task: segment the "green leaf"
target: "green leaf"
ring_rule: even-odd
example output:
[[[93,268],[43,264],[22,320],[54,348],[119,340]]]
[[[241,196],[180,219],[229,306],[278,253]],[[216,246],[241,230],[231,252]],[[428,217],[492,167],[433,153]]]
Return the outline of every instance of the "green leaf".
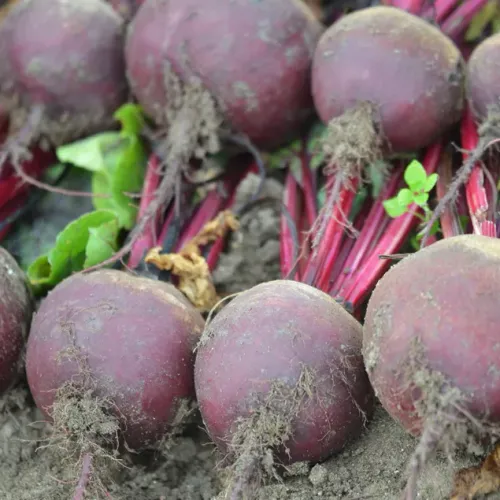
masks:
[[[460,226],[462,230],[462,232],[465,232],[470,220],[470,217],[466,215],[462,215],[458,217]]]
[[[491,0],[485,4],[483,8],[473,17],[469,25],[465,35],[465,40],[468,42],[472,42],[478,39],[481,35],[489,23],[493,21],[498,14],[498,9],[497,0]]]
[[[404,179],[407,184],[411,189],[413,191],[418,191],[424,187],[427,177],[427,175],[425,170],[421,163],[417,160],[413,160],[406,168],[404,174]]]
[[[118,244],[119,225],[117,219],[113,219],[108,222],[104,222],[100,226],[89,228],[89,238],[85,250],[86,258],[83,267],[87,268],[103,262],[112,256],[116,251]]]
[[[120,122],[121,126],[121,132],[122,136],[138,136],[141,132],[145,123],[143,116],[141,107],[135,104],[130,103],[126,103],[119,108],[114,114],[114,118]]]
[[[115,162],[114,169],[111,174],[111,194],[115,205],[114,209],[120,222],[120,226],[130,230],[134,226],[138,209],[136,201],[125,193],[139,193],[143,183],[147,161],[147,153],[141,141],[136,137],[130,137],[128,146],[123,148]]]
[[[290,162],[294,161],[294,159],[298,159],[298,155],[301,151],[302,145],[300,139],[294,141],[290,144],[270,154],[267,159],[268,168],[273,169],[279,169],[286,168]]]
[[[106,168],[106,164],[104,156],[104,150],[116,143],[121,142],[121,137],[119,132],[104,132],[60,147],[56,149],[56,154],[59,161],[64,163],[68,163],[92,172],[100,172]]]
[[[428,193],[429,192],[433,189],[437,182],[439,177],[437,173],[433,173],[428,176],[425,182],[425,184],[424,191]]]
[[[325,136],[327,131],[327,127],[321,122],[317,121],[311,128],[310,131],[306,149],[308,153],[313,155],[317,153],[321,142]]]
[[[122,130],[118,132],[107,132],[95,135],[58,148],[57,153],[59,160],[93,172],[92,189],[94,195],[105,195],[92,197],[94,208],[98,210],[102,209],[111,210],[116,213],[121,227],[131,229],[135,222],[138,208],[136,203],[126,193],[139,193],[143,183],[147,160],[147,151],[139,135],[144,122],[138,106],[131,104],[126,104],[115,113],[115,117],[122,123]]]
[[[413,200],[418,206],[422,207],[426,205],[429,197],[429,194],[427,193],[418,193],[413,196]]]
[[[316,169],[325,164],[325,156],[323,152],[318,152],[318,153],[312,156],[309,163],[311,169],[315,170]]]
[[[407,212],[407,207],[400,204],[397,198],[398,197],[394,197],[383,201],[383,206],[387,214],[392,218],[396,218],[402,215]]]
[[[413,203],[414,199],[413,193],[409,190],[411,189],[403,188],[398,192],[398,193],[396,197],[400,205],[406,208],[411,204]]]
[[[27,274],[35,292],[39,293],[48,290],[73,273],[82,270],[87,262],[99,262],[100,256],[104,255],[102,249],[93,242],[87,250],[92,228],[98,228],[103,225],[109,225],[109,232],[113,226],[109,224],[115,222],[116,237],[118,236],[118,221],[115,214],[111,211],[105,210],[98,210],[83,215],[70,223],[60,232],[56,238],[55,244],[48,253],[39,257],[28,267]],[[103,230],[100,239],[111,242],[110,233]],[[94,255],[90,252],[94,251],[99,252]],[[116,238],[114,241],[116,249]]]

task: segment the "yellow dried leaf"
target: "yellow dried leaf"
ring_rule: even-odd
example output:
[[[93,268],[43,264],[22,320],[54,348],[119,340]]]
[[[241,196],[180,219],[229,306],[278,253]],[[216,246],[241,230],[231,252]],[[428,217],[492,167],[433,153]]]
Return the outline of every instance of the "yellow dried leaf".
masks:
[[[484,495],[500,491],[500,443],[498,443],[490,454],[486,458],[480,466],[475,466],[458,471],[455,476],[453,491],[450,500],[473,500],[481,495]]]
[[[168,271],[179,278],[178,287],[197,308],[203,311],[209,311],[219,301],[207,262],[201,255],[201,247],[222,237],[230,230],[236,230],[240,227],[237,218],[229,211],[223,211],[214,219],[208,222],[194,238],[185,244],[179,253],[161,254],[161,247],[156,247],[149,250],[145,258],[146,263],[151,263],[160,269]]]

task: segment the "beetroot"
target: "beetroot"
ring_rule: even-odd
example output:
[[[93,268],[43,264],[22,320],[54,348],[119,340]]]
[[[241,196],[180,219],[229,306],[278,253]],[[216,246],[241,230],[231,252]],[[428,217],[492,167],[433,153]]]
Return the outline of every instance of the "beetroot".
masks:
[[[222,110],[229,123],[260,147],[273,147],[287,140],[301,129],[314,111],[310,91],[310,70],[313,51],[323,28],[305,4],[297,0],[269,0],[265,2],[250,0],[153,0],[144,2],[129,26],[126,44],[126,60],[130,87],[145,110],[160,126],[167,123],[168,109],[175,104],[176,96],[169,98],[165,75],[167,71],[173,71],[187,85],[195,76]],[[202,109],[196,110],[191,119],[202,120]],[[185,127],[185,136],[191,128],[188,123]]]
[[[33,304],[31,294],[28,287],[26,277],[14,259],[4,248],[0,247],[0,394],[7,390],[17,379],[21,372],[22,364],[21,356],[28,333],[29,327],[31,321]]]
[[[358,437],[372,410],[372,393],[363,365],[361,351],[361,325],[328,295],[306,284],[283,279],[258,285],[240,294],[209,323],[198,346],[195,364],[195,387],[200,410],[209,434],[220,450],[234,460],[234,480],[231,498],[236,498],[249,484],[257,479],[265,456],[270,469],[273,452],[275,461],[287,464],[298,461],[319,461],[340,450],[350,441]]]
[[[44,134],[55,144],[60,144],[106,127],[113,122],[112,114],[127,98],[127,88],[123,52],[124,23],[111,6],[100,0],[87,0],[83,2],[72,2],[65,0],[19,0],[10,10],[0,26],[0,41],[3,59],[0,65],[0,97],[3,103],[7,103],[12,120],[11,136],[21,129],[15,140],[11,140],[10,147],[22,146]]]
[[[377,6],[356,11],[345,16],[331,26],[322,36],[315,51],[312,74],[312,84],[315,106],[322,120],[326,123],[339,117],[362,102],[369,102],[372,108],[372,119],[385,140],[387,146],[395,152],[417,150],[430,145],[459,121],[463,107],[464,79],[464,62],[458,49],[452,41],[437,28],[416,16],[396,8],[387,6]]]
[[[489,37],[479,44],[472,52],[467,65],[467,96],[470,108],[478,120],[483,121],[487,119],[489,111],[496,112],[500,111],[500,62],[499,58],[500,52],[500,33]]]
[[[89,408],[102,406],[117,419],[126,443],[135,450],[153,446],[170,431],[186,406],[194,397],[192,349],[205,323],[199,312],[171,285],[113,270],[101,270],[87,274],[76,274],[60,283],[43,301],[33,321],[27,347],[26,367],[29,386],[38,407],[49,419],[69,418],[68,407],[78,405],[80,417]],[[94,405],[81,403],[86,394],[92,396]],[[71,422],[65,422],[65,428],[71,428]]]
[[[450,448],[455,446],[474,444],[473,437],[497,436],[500,429],[500,396],[498,375],[500,368],[498,330],[500,315],[498,300],[500,293],[500,240],[478,235],[462,235],[441,240],[400,261],[387,272],[379,282],[369,301],[364,326],[363,354],[368,375],[378,397],[387,411],[406,429],[414,435],[420,436],[420,442],[410,464],[410,474],[406,492],[406,499],[416,499],[416,478],[431,452],[439,445]]]

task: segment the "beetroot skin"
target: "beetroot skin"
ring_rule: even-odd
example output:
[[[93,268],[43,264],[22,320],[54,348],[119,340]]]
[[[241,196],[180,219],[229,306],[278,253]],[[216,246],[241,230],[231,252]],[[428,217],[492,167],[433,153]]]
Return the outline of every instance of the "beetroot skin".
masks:
[[[4,248],[0,247],[0,394],[6,391],[17,379],[22,369],[21,356],[27,336],[32,316],[32,298],[27,283],[26,277],[14,259]]]
[[[473,51],[468,61],[467,72],[467,91],[468,103],[476,118],[482,121],[486,120],[489,110],[499,112],[500,108],[500,33],[489,37],[479,44]]]
[[[184,81],[195,74],[221,106],[228,120],[236,129],[245,134],[258,146],[271,147],[286,140],[300,129],[313,112],[310,84],[310,71],[313,52],[323,28],[306,6],[297,0],[268,0],[262,3],[251,0],[152,0],[144,3],[129,26],[126,45],[126,60],[130,86],[144,109],[161,125],[165,123],[166,98],[165,93],[165,71],[167,62]]]
[[[29,386],[39,409],[50,419],[57,391],[71,380],[76,384],[84,374],[92,379],[95,397],[111,400],[119,413],[125,439],[129,446],[138,449],[153,445],[169,431],[183,403],[194,399],[193,370],[193,347],[203,328],[204,320],[198,311],[171,285],[113,270],[101,270],[85,275],[77,274],[63,281],[44,299],[33,321],[27,347],[26,367]],[[82,394],[87,388],[82,385]]]
[[[0,74],[0,89],[3,100],[8,103],[14,118],[22,117],[36,106],[43,110],[43,117],[36,125],[38,132],[46,134],[55,142],[59,143],[103,127],[111,123],[113,112],[127,99],[127,89],[123,51],[124,23],[111,6],[100,0],[90,0],[75,2],[64,0],[19,0],[12,8],[0,26],[0,39],[3,50]]]
[[[203,420],[211,437],[223,453],[229,452],[238,459],[246,453],[257,457],[269,448],[275,449],[278,460],[284,463],[299,461],[319,461],[340,450],[350,441],[359,436],[372,410],[373,396],[363,365],[361,353],[361,325],[328,295],[310,286],[294,281],[278,280],[258,285],[240,294],[209,323],[198,346],[195,364],[195,383],[197,397]],[[252,449],[256,442],[260,449]]]
[[[478,235],[461,235],[441,240],[404,259],[390,269],[378,283],[369,301],[364,327],[364,358],[368,373],[377,395],[388,412],[406,429],[414,435],[420,434],[425,423],[423,416],[418,414],[414,405],[419,398],[430,399],[432,387],[428,387],[429,393],[414,390],[418,383],[419,369],[427,369],[442,376],[461,391],[467,410],[479,418],[486,415],[489,421],[500,423],[500,393],[497,386],[500,363],[497,353],[500,348],[498,335],[500,283],[500,240]],[[423,358],[419,359],[415,344],[417,340],[421,345]]]
[[[375,106],[375,121],[391,149],[396,152],[416,150],[428,146],[460,120],[464,102],[464,81],[465,65],[459,50],[449,38],[429,23],[400,9],[387,6],[377,6],[353,12],[343,17],[329,28],[322,36],[315,51],[312,74],[312,84],[314,100],[317,112],[325,123],[340,116],[360,102],[367,101]]]

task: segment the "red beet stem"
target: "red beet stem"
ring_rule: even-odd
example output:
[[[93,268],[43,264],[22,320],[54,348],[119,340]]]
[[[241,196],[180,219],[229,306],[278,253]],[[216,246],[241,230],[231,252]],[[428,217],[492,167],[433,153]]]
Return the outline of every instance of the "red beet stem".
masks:
[[[391,254],[397,251],[404,243],[408,237],[411,231],[421,220],[413,213],[419,209],[414,203],[408,212],[393,220],[389,224],[384,234],[364,264],[346,286],[344,295],[336,298],[346,304],[347,307],[355,310],[360,306],[371,290],[377,281],[383,274],[391,263],[390,259],[380,259],[379,256]],[[423,162],[423,166],[428,174],[435,172],[439,163],[443,148],[442,143],[437,143],[427,149]]]
[[[174,248],[174,252],[178,252],[203,229],[206,223],[215,218],[222,208],[224,201],[223,197],[215,190],[211,190],[200,204],[194,215],[189,222],[186,228],[182,233]]]
[[[341,247],[341,244],[345,234],[341,223],[337,222],[334,225],[333,220],[329,226],[329,231],[327,228],[328,241],[330,241],[331,245],[328,251],[316,283],[317,288],[327,292],[331,285],[330,281],[330,277]],[[342,217],[347,217],[352,207],[356,194],[356,190],[344,189],[341,195],[340,210],[334,210],[334,217],[337,218],[337,212]],[[357,187],[358,182],[354,181]]]
[[[348,268],[349,264],[347,260],[355,258],[355,250],[353,253],[353,249],[361,236],[361,233],[364,227],[369,223],[368,219],[373,209],[373,200],[369,197],[363,205],[360,211],[356,217],[353,224],[354,228],[358,233],[358,237],[357,238],[346,235],[344,238],[341,249],[338,254],[330,279],[332,285],[328,293],[330,294],[335,283],[342,275],[344,270]]]
[[[489,208],[488,198],[484,186],[484,174],[481,164],[478,162],[474,167],[465,188],[467,203],[473,227],[474,233],[495,237],[496,235],[496,228],[493,221],[487,220]],[[470,110],[467,106],[461,124],[461,137],[462,145],[464,150],[462,154],[464,162],[469,156],[468,151],[472,151],[477,147],[479,140],[478,130]]]
[[[382,203],[386,199],[395,196],[402,178],[402,168],[395,168],[390,178],[381,192],[373,204],[367,218],[347,260],[345,264],[345,271],[339,274],[329,292],[334,295],[342,294],[343,286],[345,282],[351,279],[353,275],[357,272],[365,259],[369,254],[370,250],[378,240],[382,229],[388,224],[389,220]]]
[[[24,182],[15,172],[12,166],[7,163],[0,176],[0,209],[6,203],[22,192],[27,192],[32,186],[28,183]],[[39,179],[45,170],[56,161],[56,157],[53,151],[46,152],[39,148],[34,148],[32,152],[32,158],[21,165],[24,172],[35,179]]]
[[[446,151],[443,155],[437,171],[439,176],[436,187],[437,199],[440,200],[446,192],[452,180],[453,175],[452,166],[452,157],[450,152]],[[446,238],[461,234],[462,232],[457,210],[455,206],[447,206],[440,218],[440,223],[443,237]]]
[[[488,0],[468,0],[463,3],[440,23],[441,27],[441,30],[451,38],[455,40],[462,36],[467,29],[474,16],[487,4]]]
[[[436,23],[441,24],[459,3],[459,1],[455,0],[436,0],[433,5],[423,10],[421,16],[427,19],[433,19]]]
[[[395,7],[406,11],[413,14],[418,15],[422,10],[424,4],[423,0],[388,0],[387,2],[383,2],[387,5],[391,5]]]
[[[137,218],[138,221],[142,219],[147,211],[148,207],[154,199],[156,191],[159,185],[161,179],[161,175],[159,165],[159,158],[153,153],[149,159],[144,182],[142,192]],[[156,239],[159,221],[159,212],[146,226],[142,234],[137,239],[132,247],[128,262],[128,266],[133,269],[139,265],[143,257],[148,250],[156,245],[157,241]]]

